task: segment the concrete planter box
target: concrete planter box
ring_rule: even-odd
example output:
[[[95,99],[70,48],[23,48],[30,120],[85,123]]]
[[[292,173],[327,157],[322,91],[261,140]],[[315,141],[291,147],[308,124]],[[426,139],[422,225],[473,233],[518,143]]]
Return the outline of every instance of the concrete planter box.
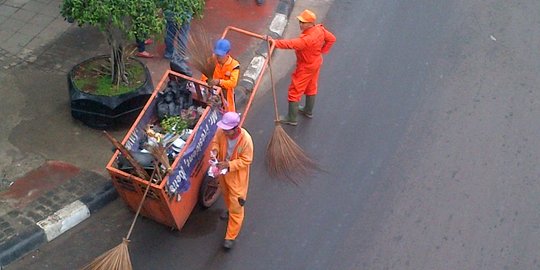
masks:
[[[137,59],[133,59],[143,66],[146,76],[146,80],[140,87],[133,91],[116,96],[107,96],[95,95],[81,91],[74,83],[73,78],[74,72],[80,65],[103,58],[107,58],[110,56],[99,56],[88,59],[73,67],[67,76],[70,100],[70,104],[72,117],[79,120],[90,127],[98,129],[106,129],[121,125],[130,125],[134,121],[141,111],[152,94],[153,89],[153,85],[150,72],[144,63]]]

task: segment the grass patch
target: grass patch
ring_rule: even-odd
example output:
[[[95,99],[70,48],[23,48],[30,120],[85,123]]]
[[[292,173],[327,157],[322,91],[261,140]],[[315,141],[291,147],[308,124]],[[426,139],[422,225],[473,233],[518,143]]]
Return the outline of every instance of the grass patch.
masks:
[[[111,84],[110,65],[108,58],[98,58],[80,65],[74,71],[73,79],[75,86],[83,92],[89,93],[94,95],[111,96],[115,96],[134,91],[143,85],[146,79],[146,76],[144,68],[138,61],[131,59],[126,59],[126,72],[127,70],[129,84],[125,84],[115,85]]]

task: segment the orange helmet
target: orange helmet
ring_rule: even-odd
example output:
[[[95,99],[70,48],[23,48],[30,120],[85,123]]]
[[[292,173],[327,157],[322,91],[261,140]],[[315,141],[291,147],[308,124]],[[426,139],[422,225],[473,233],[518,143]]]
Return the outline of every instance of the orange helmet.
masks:
[[[315,13],[307,9],[306,9],[298,16],[297,17],[298,20],[305,23],[308,22],[313,23],[316,21],[316,17]]]

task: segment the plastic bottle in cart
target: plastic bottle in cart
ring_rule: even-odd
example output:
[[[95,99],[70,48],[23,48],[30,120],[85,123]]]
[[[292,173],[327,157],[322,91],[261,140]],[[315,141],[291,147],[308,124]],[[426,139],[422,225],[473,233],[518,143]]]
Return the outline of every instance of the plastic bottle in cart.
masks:
[[[195,86],[193,82],[189,81],[187,84],[187,89],[193,94],[191,95],[196,95],[196,93]]]
[[[204,102],[205,101],[208,99],[208,90],[207,88],[201,87],[201,94]]]

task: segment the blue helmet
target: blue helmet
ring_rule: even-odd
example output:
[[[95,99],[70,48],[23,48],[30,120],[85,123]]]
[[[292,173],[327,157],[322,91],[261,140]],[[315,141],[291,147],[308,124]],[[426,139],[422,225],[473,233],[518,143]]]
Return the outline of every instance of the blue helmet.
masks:
[[[224,56],[230,51],[231,47],[229,40],[225,39],[219,39],[216,43],[214,49],[214,53],[218,56]]]

